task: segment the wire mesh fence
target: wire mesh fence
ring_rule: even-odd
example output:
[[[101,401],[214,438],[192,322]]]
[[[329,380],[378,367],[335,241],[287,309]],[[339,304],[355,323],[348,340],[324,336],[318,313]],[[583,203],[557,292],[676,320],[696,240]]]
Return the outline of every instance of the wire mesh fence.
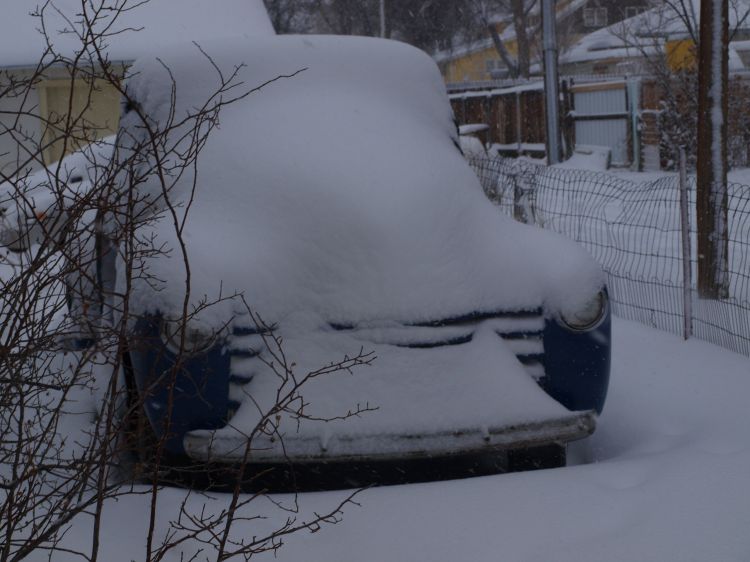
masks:
[[[558,232],[583,244],[606,271],[614,314],[686,336],[690,334],[734,351],[750,356],[750,185],[728,184],[728,288],[726,299],[699,299],[695,284],[697,278],[696,185],[694,176],[685,181],[686,205],[680,206],[680,181],[677,174],[646,182],[636,182],[614,174],[545,166],[519,160],[500,158],[474,158],[471,162],[488,197],[504,211],[519,220]],[[682,268],[686,260],[691,266]]]

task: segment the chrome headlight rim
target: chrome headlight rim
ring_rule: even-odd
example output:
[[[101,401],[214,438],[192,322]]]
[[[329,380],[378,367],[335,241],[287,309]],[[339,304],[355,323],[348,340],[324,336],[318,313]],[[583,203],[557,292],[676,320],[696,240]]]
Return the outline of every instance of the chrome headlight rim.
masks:
[[[207,329],[191,319],[174,319],[162,316],[159,322],[159,333],[160,339],[165,348],[175,356],[192,357],[205,354],[215,347],[221,334],[215,330]],[[181,333],[184,328],[185,334],[184,343],[181,350]]]
[[[594,330],[599,327],[607,316],[609,309],[609,299],[606,289],[602,288],[586,305],[587,310],[581,311],[577,311],[572,314],[566,314],[561,311],[559,315],[560,323],[567,329],[573,332],[588,332]]]

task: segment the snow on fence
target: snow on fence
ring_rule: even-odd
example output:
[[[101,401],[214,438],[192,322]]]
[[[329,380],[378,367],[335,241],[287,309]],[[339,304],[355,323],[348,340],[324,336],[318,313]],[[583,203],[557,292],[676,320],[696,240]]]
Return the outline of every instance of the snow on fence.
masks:
[[[608,274],[608,286],[615,314],[688,337],[693,335],[750,357],[750,186],[731,183],[728,187],[729,259],[728,266],[729,288],[728,297],[719,301],[698,298],[695,283],[697,276],[695,198],[695,177],[687,177],[687,212],[681,214],[679,177],[674,175],[647,182],[634,182],[614,174],[540,165],[520,160],[500,158],[476,158],[472,162],[487,196],[505,212],[522,221],[536,224],[569,237],[583,244],[600,263]],[[689,233],[690,245],[683,254],[682,229]],[[683,268],[683,255],[688,256],[690,267]]]

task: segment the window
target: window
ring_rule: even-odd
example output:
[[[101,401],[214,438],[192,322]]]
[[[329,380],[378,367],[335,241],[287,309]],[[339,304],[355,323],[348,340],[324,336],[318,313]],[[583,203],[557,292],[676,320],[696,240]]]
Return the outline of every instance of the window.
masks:
[[[602,27],[607,25],[608,19],[607,8],[599,7],[592,8],[584,8],[583,12],[584,26],[587,27]]]
[[[450,50],[452,46],[451,39],[447,38],[442,38],[435,40],[435,51],[443,51]]]
[[[485,70],[489,73],[498,68],[499,66],[499,62],[501,62],[497,59],[486,59],[485,62]]]
[[[634,17],[643,12],[645,8],[629,6],[625,8],[625,17],[628,18]]]

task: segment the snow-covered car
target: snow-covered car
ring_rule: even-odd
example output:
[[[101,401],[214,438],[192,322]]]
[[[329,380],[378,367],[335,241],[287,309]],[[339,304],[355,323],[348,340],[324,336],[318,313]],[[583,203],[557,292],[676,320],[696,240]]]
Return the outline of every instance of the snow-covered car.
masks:
[[[139,229],[138,238],[162,250],[141,267],[149,274],[131,278],[129,306],[132,317],[127,364],[152,430],[173,457],[220,463],[317,463],[404,460],[526,450],[551,446],[563,452],[565,443],[591,434],[607,393],[610,355],[610,311],[602,272],[585,251],[568,239],[506,218],[485,198],[478,180],[457,147],[458,135],[440,74],[428,55],[401,43],[370,38],[279,36],[181,47],[135,63],[127,89],[131,101],[122,113],[116,160],[139,146],[142,170],[154,166],[155,156],[142,148],[149,132],[168,126],[202,105],[216,88],[217,69],[238,70],[237,80],[250,86],[268,82],[263,88],[223,108],[199,155],[197,167],[188,166],[174,179],[169,209],[162,206]],[[274,404],[303,376],[363,350],[377,357],[372,364],[309,379],[302,389],[304,416],[274,410]],[[137,183],[140,197],[150,197],[157,205],[164,188],[163,176],[144,173]],[[279,360],[268,341],[268,325],[280,340],[290,379],[279,376]],[[190,313],[184,335],[176,321]],[[243,299],[222,298],[238,292]]]

